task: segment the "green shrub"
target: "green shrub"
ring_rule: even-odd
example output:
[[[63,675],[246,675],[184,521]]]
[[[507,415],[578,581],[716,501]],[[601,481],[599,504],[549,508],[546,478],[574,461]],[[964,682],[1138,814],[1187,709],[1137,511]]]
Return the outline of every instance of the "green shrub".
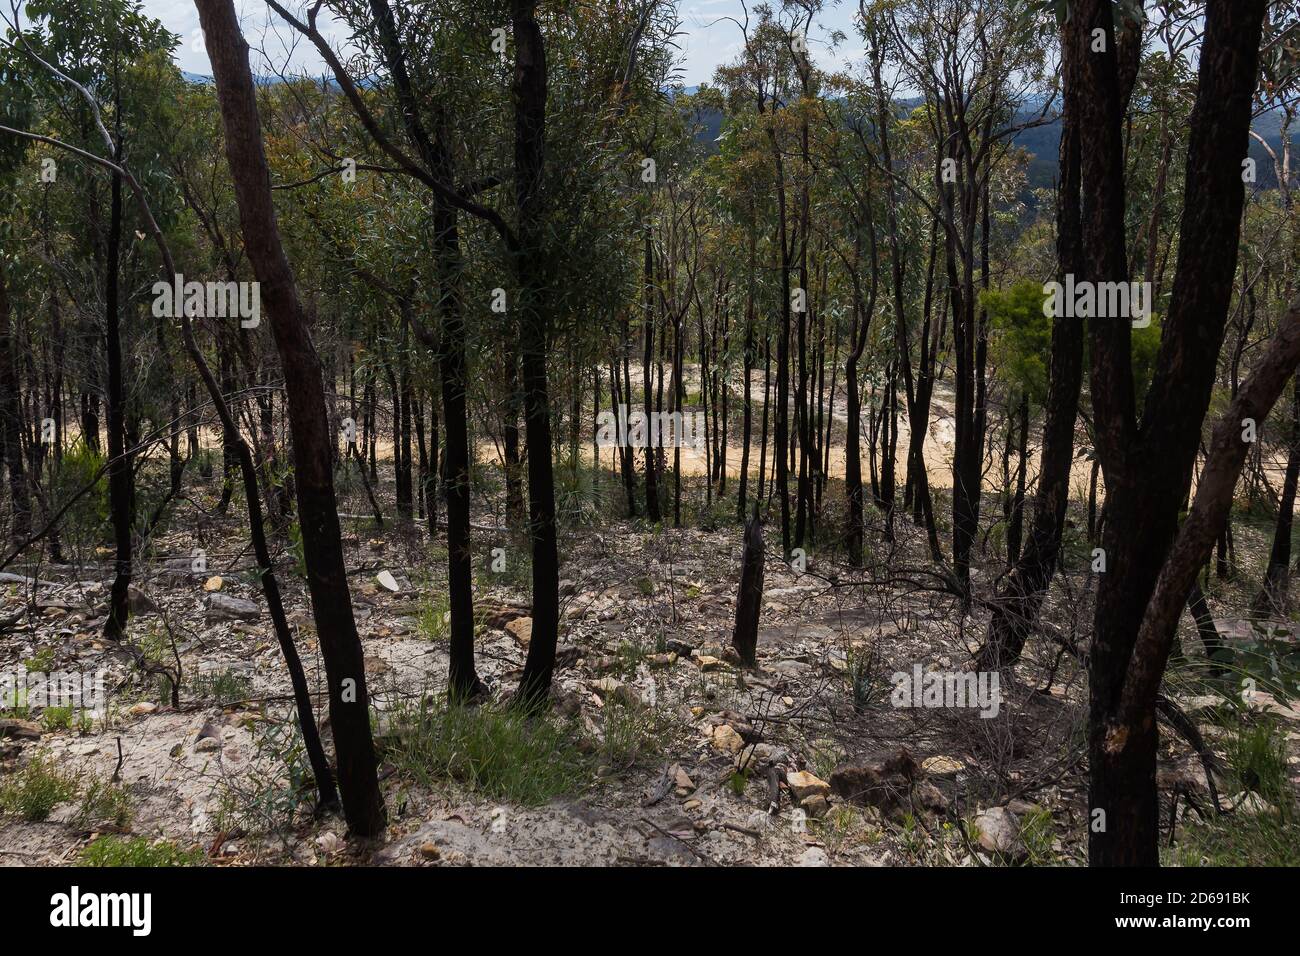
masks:
[[[75,776],[59,770],[50,756],[45,753],[35,753],[25,765],[0,784],[0,810],[20,815],[25,819],[33,822],[46,820],[55,807],[71,799],[77,794],[78,782]]]
[[[205,855],[201,848],[183,849],[173,842],[162,840],[153,842],[143,837],[125,838],[105,835],[98,838],[85,847],[79,858],[79,865],[91,867],[187,867],[204,865]]]
[[[451,779],[489,798],[526,805],[541,805],[559,796],[581,790],[588,775],[587,762],[577,747],[573,725],[562,723],[550,714],[530,716],[520,711],[483,707],[471,708],[426,698],[421,704],[398,707],[391,715],[394,731],[387,757],[401,772],[428,786]]]

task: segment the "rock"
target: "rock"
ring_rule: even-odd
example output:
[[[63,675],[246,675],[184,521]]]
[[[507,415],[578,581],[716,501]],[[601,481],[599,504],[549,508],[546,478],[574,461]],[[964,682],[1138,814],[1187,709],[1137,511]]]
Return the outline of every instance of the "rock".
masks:
[[[683,640],[674,638],[670,638],[665,643],[666,650],[676,653],[680,657],[689,657],[695,649],[694,646]]]
[[[947,800],[933,784],[918,778],[920,768],[907,749],[900,749],[888,757],[863,765],[842,764],[830,775],[829,784],[832,793],[846,801],[867,807],[875,807],[885,815],[897,819],[906,813],[921,810],[940,812],[947,808]]]
[[[953,775],[966,768],[960,760],[947,756],[932,756],[924,760],[921,765],[924,772],[938,776],[946,776]]]
[[[158,704],[151,702],[139,702],[128,708],[128,714],[132,716],[142,716],[152,713],[158,709]]]
[[[701,655],[695,658],[697,665],[701,671],[711,671],[720,668],[723,662],[720,658],[709,655]]]
[[[712,735],[712,743],[715,749],[725,753],[738,753],[745,745],[742,737],[727,723],[714,728]]]
[[[655,669],[670,666],[677,661],[679,655],[675,652],[669,652],[665,653],[648,655],[645,659],[647,663],[650,667]]]
[[[625,684],[621,684],[612,691],[609,696],[609,700],[615,703],[631,708],[640,708],[643,703],[639,693],[632,687]]]
[[[394,593],[398,593],[403,590],[391,572],[387,570],[381,570],[376,576],[375,580],[378,585],[388,591]]]
[[[735,755],[735,765],[737,770],[748,768],[752,770],[758,770],[770,765],[778,765],[784,763],[790,755],[787,750],[765,743],[757,743],[744,749]]]
[[[570,579],[563,579],[558,582],[558,592],[561,597],[569,597],[576,593],[577,588],[576,583]]]
[[[11,718],[0,718],[0,738],[6,738],[34,740],[40,740],[42,733],[42,729],[38,724],[23,720]]]
[[[476,607],[476,617],[486,628],[503,628],[509,621],[517,618],[529,616],[529,610],[524,607],[513,605],[502,605],[484,604],[481,609]]]
[[[531,639],[533,620],[529,615],[512,619],[505,623],[505,628],[516,640],[521,646],[527,646]]]
[[[831,790],[830,785],[813,774],[806,771],[793,771],[786,774],[786,782],[796,803],[800,803],[808,797],[813,796],[827,797]]]
[[[1020,859],[1026,855],[1025,847],[1020,835],[1019,821],[1011,811],[1004,807],[994,807],[983,811],[975,817],[974,823],[978,831],[978,843],[984,850],[1012,859]]]
[[[157,605],[145,592],[132,585],[128,590],[128,605],[132,614],[140,615],[157,612]]]
[[[689,775],[679,764],[675,764],[670,768],[669,773],[673,784],[676,788],[679,796],[685,796],[696,789],[696,785]]]
[[[622,682],[612,677],[605,677],[592,682],[592,689],[603,698],[612,695],[623,686]]]
[[[337,834],[333,832],[326,832],[316,839],[315,843],[322,852],[329,854],[337,852],[342,847],[343,842]]]
[[[209,594],[206,607],[207,617],[211,620],[257,620],[260,616],[260,610],[254,602],[224,594],[218,592]]]
[[[198,733],[196,737],[196,741],[200,741],[206,739],[215,739],[219,741],[221,738],[221,729],[210,721],[205,721]]]
[[[429,842],[425,842],[420,845],[419,850],[420,856],[427,860],[434,861],[441,859],[441,850],[435,843]]]
[[[830,864],[829,858],[824,848],[812,846],[807,848],[799,858],[796,864],[801,867],[828,867]]]
[[[200,739],[196,742],[193,749],[197,753],[216,752],[222,750],[223,745],[221,740],[214,738],[208,737]]]
[[[823,818],[829,810],[829,803],[824,795],[817,794],[813,794],[800,801],[799,805],[809,817],[817,819]]]
[[[203,590],[206,592],[220,592],[224,584],[222,576],[211,576],[203,583]]]
[[[1247,816],[1261,815],[1273,812],[1274,808],[1257,793],[1253,791],[1248,791],[1224,798],[1222,802],[1224,809]]]

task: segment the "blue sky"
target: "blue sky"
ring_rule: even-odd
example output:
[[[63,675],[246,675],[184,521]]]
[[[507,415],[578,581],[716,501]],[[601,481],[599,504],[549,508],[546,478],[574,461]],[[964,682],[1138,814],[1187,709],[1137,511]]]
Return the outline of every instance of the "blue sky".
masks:
[[[744,18],[740,0],[679,0],[678,10],[683,35],[678,38],[682,59],[680,68],[683,82],[691,86],[710,80],[716,66],[735,59],[742,47],[739,27],[725,17]],[[277,64],[287,61],[296,69],[319,73],[323,66],[318,57],[301,42],[294,44],[292,34],[279,24],[263,0],[236,0],[247,38],[256,51],[260,45]],[[855,0],[842,0],[819,17],[820,29],[815,28],[810,43],[814,58],[824,68],[841,66],[847,59],[858,59],[862,48],[850,24],[858,6]],[[145,12],[161,21],[165,27],[182,37],[182,44],[176,55],[182,69],[201,74],[211,73],[201,42],[193,43],[198,24],[198,16],[192,0],[143,0]],[[849,38],[833,55],[828,49],[827,38],[834,29],[842,30]],[[301,0],[290,0],[288,7],[295,10],[301,6]],[[254,69],[260,71],[255,59]]]

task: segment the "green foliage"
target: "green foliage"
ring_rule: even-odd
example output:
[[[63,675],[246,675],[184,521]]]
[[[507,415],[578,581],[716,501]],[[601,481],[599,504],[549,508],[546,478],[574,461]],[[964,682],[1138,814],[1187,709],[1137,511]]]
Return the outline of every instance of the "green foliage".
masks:
[[[420,600],[417,615],[417,629],[424,639],[434,642],[446,642],[450,636],[450,604],[448,592],[443,591],[425,591]]]
[[[224,777],[215,818],[219,829],[274,832],[292,826],[303,809],[311,803],[315,793],[315,782],[297,723],[289,721],[275,724],[256,723],[251,726],[256,754],[254,761],[259,770],[256,774]]]
[[[79,808],[73,823],[80,829],[109,826],[121,829],[128,828],[134,816],[129,792],[119,785],[95,777],[90,780],[82,794]]]
[[[82,852],[78,861],[78,865],[92,867],[191,867],[205,865],[206,856],[200,848],[184,849],[174,842],[163,840],[151,841],[144,837],[132,837],[128,838],[106,835],[93,840]]]
[[[528,806],[544,804],[559,796],[581,791],[589,772],[588,761],[577,748],[575,727],[547,714],[530,716],[518,710],[468,707],[425,699],[418,705],[402,705],[391,714],[394,735],[386,756],[401,772],[425,785],[452,780],[490,799],[507,801]]]
[[[0,810],[18,815],[29,821],[37,822],[47,819],[54,808],[76,796],[78,788],[78,782],[76,776],[60,770],[48,753],[41,752],[33,755],[22,768],[8,776],[0,785]]]
[[[109,516],[108,483],[105,469],[106,459],[79,439],[64,449],[59,460],[53,460],[49,467],[49,484],[53,507],[60,508],[85,489],[89,488],[65,513],[60,528],[63,539],[84,546],[94,543],[100,528],[104,526]]]
[[[1004,290],[988,290],[980,294],[980,305],[988,311],[993,331],[989,345],[1001,377],[1020,391],[1028,392],[1031,403],[1041,405],[1046,398],[1051,340],[1051,320],[1044,312],[1045,294],[1041,283],[1025,279]]]
[[[69,707],[46,707],[42,713],[42,721],[47,730],[51,732],[71,728],[73,723],[73,709]]]
[[[1291,809],[1293,796],[1288,776],[1287,752],[1284,731],[1272,720],[1243,721],[1225,743],[1228,763],[1239,790],[1258,793],[1263,799],[1285,812]]]
[[[223,706],[236,701],[245,700],[251,696],[252,682],[250,678],[227,668],[218,672],[197,675],[193,683],[193,691],[197,696],[214,699],[218,704]]]
[[[602,729],[603,737],[601,753],[606,763],[616,768],[627,768],[656,756],[664,750],[664,737],[670,726],[664,714],[657,708],[626,699],[611,694],[606,700],[602,713]]]

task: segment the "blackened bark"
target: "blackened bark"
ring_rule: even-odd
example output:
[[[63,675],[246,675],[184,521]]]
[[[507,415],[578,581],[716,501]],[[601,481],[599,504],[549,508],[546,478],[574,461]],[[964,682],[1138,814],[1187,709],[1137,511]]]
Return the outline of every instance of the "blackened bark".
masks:
[[[765,550],[759,511],[756,503],[752,517],[746,523],[745,528],[740,581],[736,605],[736,614],[731,644],[745,666],[754,666],[756,662],[756,648],[762,599]]]
[[[1300,479],[1300,379],[1293,384],[1288,446],[1288,456],[1282,491],[1279,498],[1278,513],[1264,586],[1254,602],[1256,612],[1263,615],[1272,613],[1285,614],[1288,604],[1292,530],[1298,479]]]
[[[315,623],[326,672],[340,788],[349,829],[362,836],[377,836],[385,828],[385,810],[378,784],[362,646],[355,624],[344,562],[331,465],[331,445],[320,362],[309,336],[293,274],[280,240],[246,43],[241,35],[232,0],[197,0],[225,129],[226,152],[236,193],[245,248],[258,280],[285,377],[293,451],[298,508]]]
[[[530,536],[532,543],[533,629],[518,693],[518,700],[526,707],[540,706],[550,691],[558,633],[558,553],[547,371],[548,294],[542,264],[547,241],[542,215],[547,83],[546,54],[533,0],[512,0],[512,22],[515,45],[515,69],[513,89],[515,105],[515,170],[519,246],[513,253],[520,290],[519,316],[528,459]]]
[[[17,541],[25,540],[31,530],[31,515],[26,472],[23,461],[20,425],[20,404],[14,358],[16,351],[11,321],[11,307],[2,266],[0,266],[0,437],[12,503],[13,517],[10,529],[11,537]]]
[[[105,298],[105,341],[108,375],[107,404],[109,469],[108,473],[110,505],[115,543],[115,576],[111,589],[104,635],[107,640],[120,641],[125,634],[129,613],[128,593],[132,578],[132,529],[134,514],[133,456],[128,454],[126,438],[126,401],[123,377],[119,305],[119,277],[122,212],[121,176],[115,172],[112,176],[110,218],[107,244]]]
[[[1095,865],[1156,865],[1158,816],[1155,782],[1157,738],[1152,695],[1143,693],[1122,706],[1124,681],[1163,673],[1168,649],[1160,642],[1139,643],[1139,630],[1178,527],[1179,506],[1187,495],[1214,380],[1236,270],[1244,195],[1240,162],[1246,154],[1265,0],[1208,0],[1196,103],[1191,116],[1178,263],[1155,366],[1140,425],[1135,414],[1130,322],[1112,317],[1090,319],[1093,397],[1098,451],[1106,479],[1107,501],[1102,543],[1109,566],[1098,587],[1090,657],[1089,807],[1105,812],[1106,827],[1090,827],[1090,862]],[[1080,123],[1091,133],[1082,150],[1084,276],[1093,282],[1125,280],[1123,106],[1110,3],[1086,0],[1076,7],[1068,32],[1081,65]],[[1106,52],[1091,53],[1093,29],[1103,30]],[[1107,739],[1118,719],[1126,732],[1121,746]],[[1191,588],[1189,579],[1176,596],[1179,612]],[[1120,706],[1133,708],[1121,719]]]

